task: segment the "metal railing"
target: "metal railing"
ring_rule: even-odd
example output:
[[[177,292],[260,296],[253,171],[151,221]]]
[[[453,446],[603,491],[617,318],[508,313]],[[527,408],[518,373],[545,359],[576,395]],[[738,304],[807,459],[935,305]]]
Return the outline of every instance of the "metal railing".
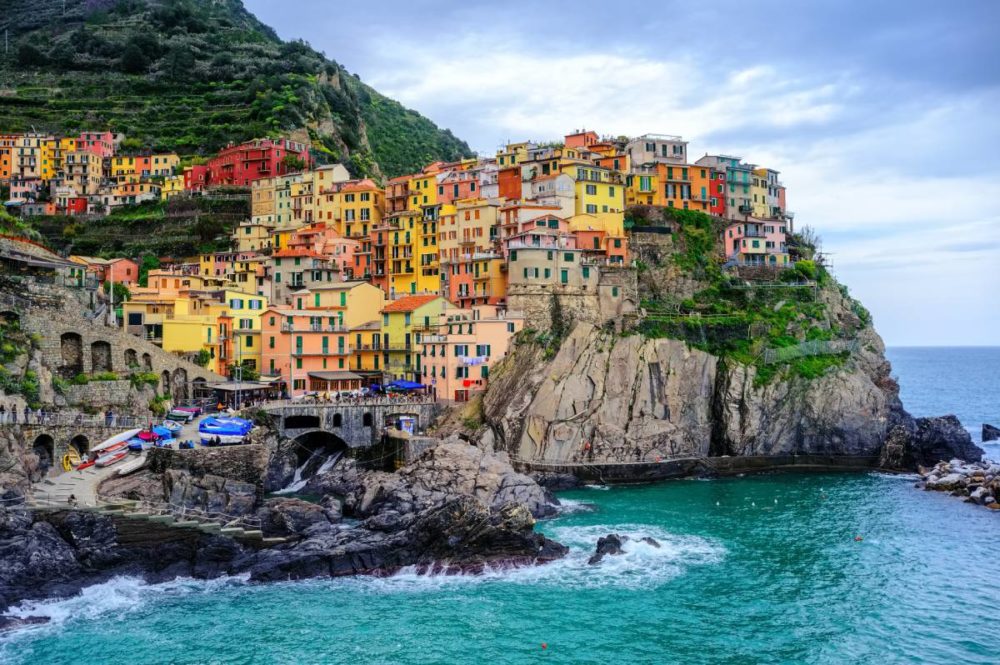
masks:
[[[81,414],[57,413],[44,413],[40,414],[36,411],[31,411],[26,418],[22,412],[15,415],[10,412],[0,413],[0,426],[30,426],[102,428],[111,429],[116,428],[129,429],[148,425],[151,418],[129,415],[114,415],[110,417],[103,415],[90,416]]]

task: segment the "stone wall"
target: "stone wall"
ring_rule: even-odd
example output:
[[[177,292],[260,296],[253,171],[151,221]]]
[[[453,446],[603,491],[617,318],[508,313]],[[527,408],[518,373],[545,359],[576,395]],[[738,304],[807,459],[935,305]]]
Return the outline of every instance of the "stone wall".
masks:
[[[188,450],[177,450],[158,448],[151,449],[148,453],[147,469],[153,473],[162,474],[170,470],[181,470],[198,477],[208,475],[239,481],[261,487],[267,470],[268,450],[264,445],[251,444],[208,449],[200,448]]]
[[[130,381],[126,379],[112,381],[93,381],[85,385],[70,385],[65,391],[64,397],[68,403],[81,408],[89,407],[100,412],[110,408],[121,413],[138,414],[146,411],[149,403],[155,394],[153,390],[147,386],[140,390],[133,388]]]
[[[191,381],[222,382],[223,377],[170,353],[147,341],[116,328],[111,328],[83,317],[83,309],[72,293],[53,288],[45,303],[17,310],[22,329],[41,338],[38,344],[42,362],[54,373],[69,379],[76,374],[110,371],[126,376],[133,371],[152,372],[161,377],[159,392],[168,390],[174,400],[192,397]],[[123,390],[100,385],[103,381],[75,388],[71,395],[85,404],[100,405],[100,397],[87,394],[95,391],[123,404],[128,400]],[[60,298],[65,305],[60,309],[52,307],[49,303]],[[42,297],[34,293],[32,302]]]
[[[586,286],[575,286],[556,284],[513,284],[508,287],[507,301],[510,309],[524,312],[527,327],[539,330],[550,329],[553,295],[567,321],[584,322],[599,326],[607,322],[619,320],[623,316],[636,311],[639,302],[635,268],[629,267],[600,266],[597,289]]]

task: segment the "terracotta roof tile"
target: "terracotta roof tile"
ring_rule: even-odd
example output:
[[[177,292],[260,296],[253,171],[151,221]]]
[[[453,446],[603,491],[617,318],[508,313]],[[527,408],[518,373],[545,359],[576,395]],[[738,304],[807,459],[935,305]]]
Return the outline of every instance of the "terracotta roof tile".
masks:
[[[422,306],[435,300],[441,296],[436,295],[415,295],[403,297],[388,304],[382,310],[383,313],[401,312],[411,312]]]

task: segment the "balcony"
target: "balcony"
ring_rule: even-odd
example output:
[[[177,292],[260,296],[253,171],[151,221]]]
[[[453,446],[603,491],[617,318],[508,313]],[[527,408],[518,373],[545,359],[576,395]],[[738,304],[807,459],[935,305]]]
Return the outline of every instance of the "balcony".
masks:
[[[328,347],[317,350],[306,350],[300,347],[296,347],[291,355],[298,357],[311,356],[316,356],[320,357],[327,356],[345,356],[353,353],[354,347],[346,345],[342,347],[339,346],[332,349]]]
[[[422,345],[423,344],[446,343],[448,340],[448,336],[444,335],[436,334],[429,334],[422,336],[421,341]]]
[[[388,346],[383,347],[383,351],[396,352],[412,352],[416,349],[413,344],[408,344],[397,342],[390,342]]]

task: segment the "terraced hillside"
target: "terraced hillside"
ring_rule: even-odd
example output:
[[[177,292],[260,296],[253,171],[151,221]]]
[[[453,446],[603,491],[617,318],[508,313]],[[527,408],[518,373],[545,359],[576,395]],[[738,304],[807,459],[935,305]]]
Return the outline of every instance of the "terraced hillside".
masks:
[[[392,176],[415,170],[430,161],[470,155],[469,146],[417,113],[382,95],[301,41],[284,42],[235,0],[9,0],[0,14],[0,31],[10,31],[10,52],[0,52],[0,131],[73,132],[109,128],[130,137],[126,148],[172,150],[192,159],[215,151],[226,143],[279,133],[312,139],[319,161],[345,161],[356,174]]]

